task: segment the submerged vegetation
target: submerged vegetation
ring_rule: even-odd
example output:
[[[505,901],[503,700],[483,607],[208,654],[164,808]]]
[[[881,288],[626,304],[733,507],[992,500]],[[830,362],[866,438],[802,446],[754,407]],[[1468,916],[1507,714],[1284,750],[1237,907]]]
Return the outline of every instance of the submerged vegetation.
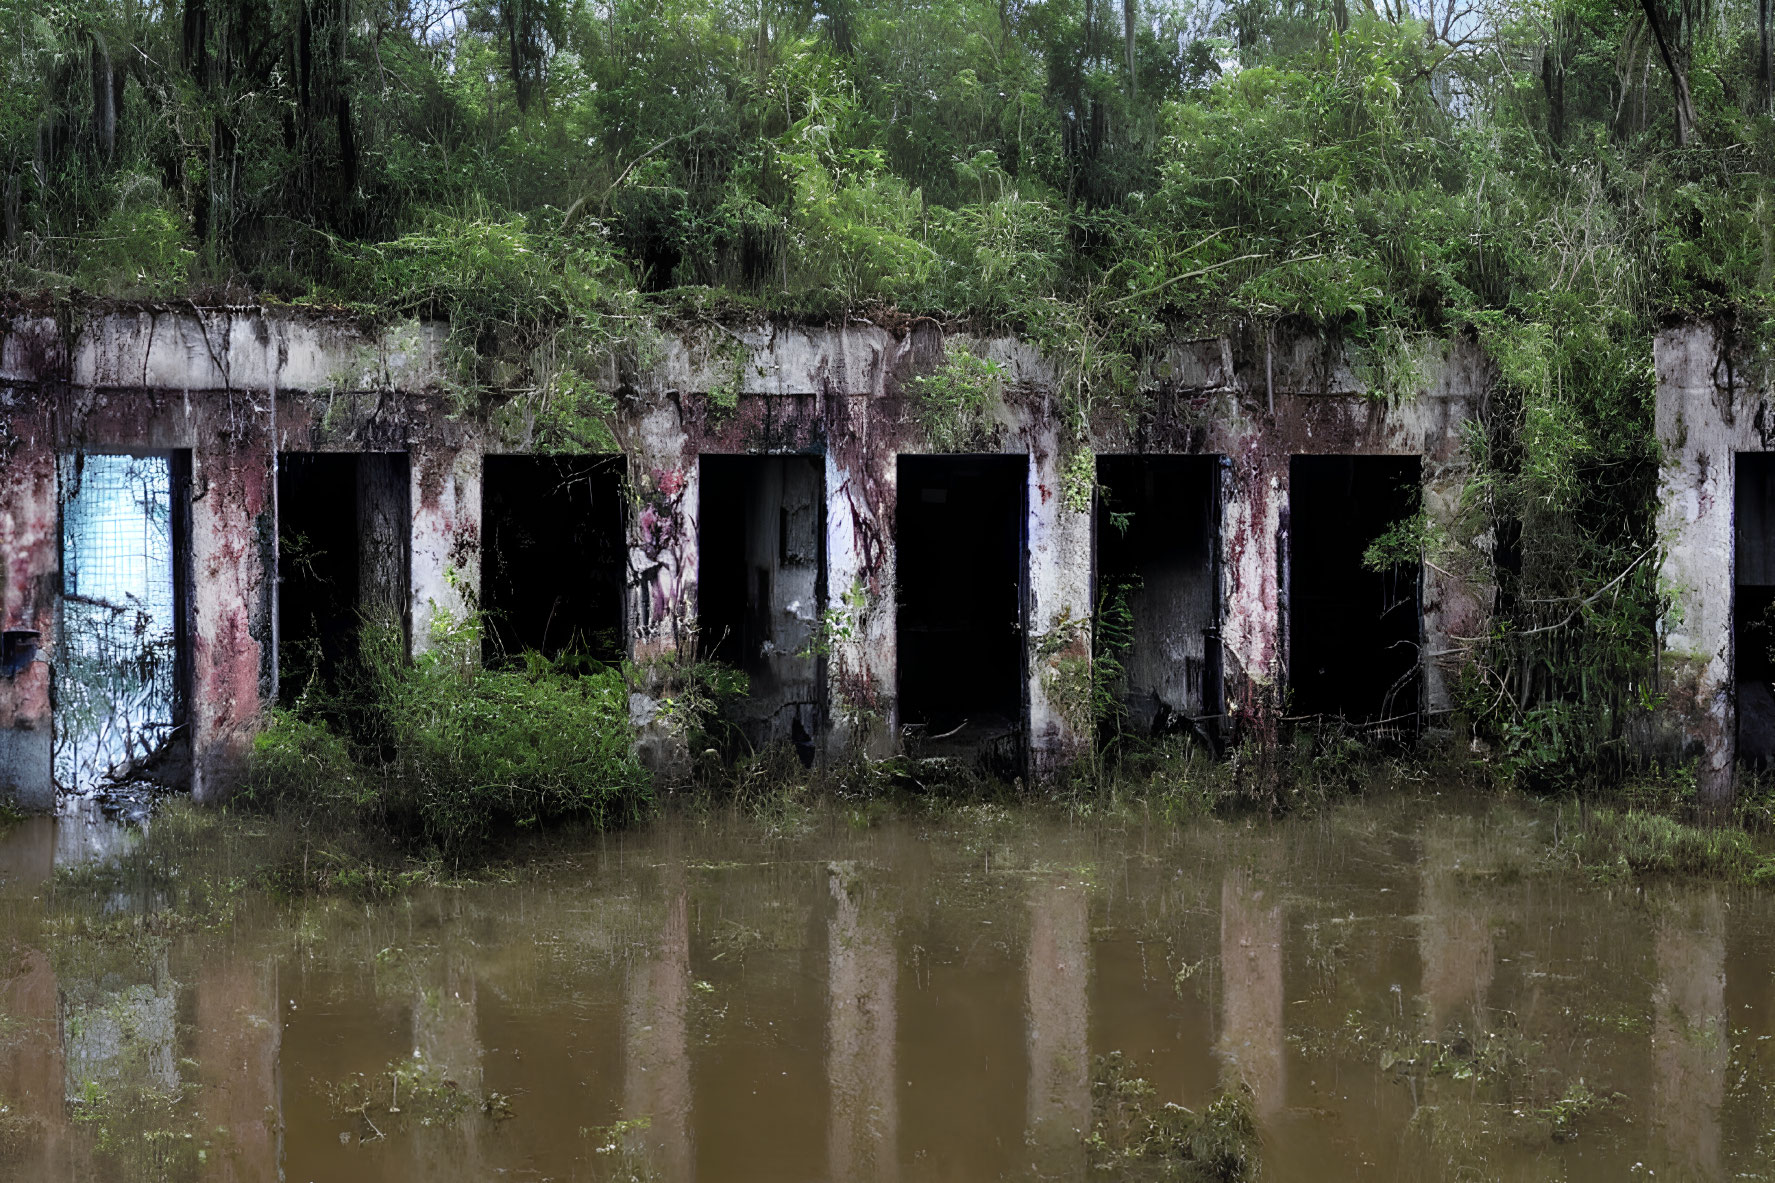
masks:
[[[1153,1085],[1133,1073],[1137,1070],[1119,1051],[1095,1059],[1091,1086],[1095,1122],[1087,1143],[1094,1168],[1120,1179],[1174,1180],[1183,1183],[1240,1183],[1261,1178],[1258,1132],[1248,1089],[1241,1086],[1224,1091],[1200,1114],[1175,1103],[1160,1103]]]

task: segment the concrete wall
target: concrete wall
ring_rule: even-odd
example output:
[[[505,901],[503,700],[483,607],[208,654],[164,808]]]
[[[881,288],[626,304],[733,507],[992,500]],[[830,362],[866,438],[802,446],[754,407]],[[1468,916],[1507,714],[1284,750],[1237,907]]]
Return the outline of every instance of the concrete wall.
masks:
[[[275,457],[281,449],[409,453],[409,618],[416,651],[451,642],[449,623],[477,606],[483,455],[528,450],[531,415],[501,415],[495,428],[447,393],[439,326],[406,324],[379,331],[240,308],[96,314],[69,331],[52,319],[20,317],[0,329],[0,605],[7,626],[41,630],[46,660],[0,683],[0,791],[42,804],[48,769],[49,686],[58,577],[54,454],[125,447],[191,449],[193,474],[191,555],[193,788],[206,800],[228,793],[246,744],[275,688]],[[755,324],[668,336],[657,364],[619,378],[623,393],[613,428],[633,478],[626,619],[632,656],[655,672],[631,700],[647,760],[668,777],[686,769],[686,753],[653,713],[676,656],[691,651],[696,629],[698,460],[704,454],[807,454],[824,458],[827,601],[849,617],[826,667],[827,756],[897,751],[894,526],[896,454],[932,451],[906,394],[907,380],[940,364],[946,348],[968,347],[998,360],[1006,376],[1004,396],[977,428],[967,451],[1027,455],[1027,769],[1043,777],[1086,750],[1089,720],[1070,715],[1065,672],[1090,654],[1093,595],[1093,515],[1070,508],[1063,493],[1073,431],[1060,419],[1049,365],[1021,340],[949,335],[927,320],[903,330],[854,321],[825,327]],[[1490,382],[1490,367],[1470,343],[1450,344],[1416,397],[1395,407],[1365,396],[1342,352],[1313,337],[1266,343],[1250,336],[1176,343],[1159,362],[1151,412],[1135,423],[1107,419],[1090,425],[1096,452],[1225,455],[1220,527],[1225,681],[1229,706],[1245,729],[1272,726],[1286,665],[1285,594],[1289,456],[1298,453],[1420,455],[1429,512],[1452,523],[1466,471],[1459,433]],[[1449,705],[1447,674],[1462,660],[1458,638],[1481,634],[1488,594],[1483,586],[1425,566],[1423,700],[1434,722]],[[717,407],[708,392],[738,390],[737,406]]]
[[[1661,330],[1654,342],[1657,387],[1656,426],[1663,458],[1659,494],[1660,585],[1667,598],[1661,626],[1660,687],[1666,695],[1662,741],[1676,758],[1697,760],[1699,790],[1704,800],[1716,803],[1731,797],[1737,753],[1738,702],[1733,683],[1734,517],[1734,470],[1737,453],[1775,452],[1775,415],[1768,391],[1746,383],[1729,344],[1712,325],[1684,325]]]

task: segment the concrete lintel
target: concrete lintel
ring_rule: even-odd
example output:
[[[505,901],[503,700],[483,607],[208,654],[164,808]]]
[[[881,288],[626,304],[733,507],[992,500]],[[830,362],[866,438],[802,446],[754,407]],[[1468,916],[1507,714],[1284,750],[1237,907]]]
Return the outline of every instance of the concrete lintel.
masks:
[[[310,318],[253,307],[117,310],[63,324],[50,316],[17,320],[0,333],[0,381],[61,383],[88,389],[246,390],[276,388],[299,391],[429,389],[443,380],[446,325],[409,319],[379,330],[367,330],[353,322]]]

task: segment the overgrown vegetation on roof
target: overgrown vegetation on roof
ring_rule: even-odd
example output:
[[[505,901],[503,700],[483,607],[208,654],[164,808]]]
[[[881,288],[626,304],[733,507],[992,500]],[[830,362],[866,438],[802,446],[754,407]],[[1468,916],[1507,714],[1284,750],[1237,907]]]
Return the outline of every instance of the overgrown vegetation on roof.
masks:
[[[1752,0],[1417,0],[1377,6],[1338,0],[1073,0],[673,1],[501,0],[65,0],[0,3],[0,284],[134,297],[260,298],[449,317],[465,393],[494,400],[520,388],[547,408],[539,438],[567,449],[597,442],[623,369],[647,361],[661,320],[739,313],[829,317],[877,307],[1018,330],[1054,359],[1074,445],[1097,419],[1138,413],[1161,339],[1240,324],[1326,332],[1353,345],[1377,393],[1410,398],[1432,341],[1472,333],[1499,369],[1474,456],[1467,537],[1438,541],[1436,562],[1486,564],[1500,587],[1494,634],[1470,640],[1476,660],[1462,710],[1528,783],[1586,784],[1620,775],[1627,720],[1655,700],[1651,328],[1665,315],[1719,317],[1758,360],[1775,337],[1775,150],[1768,5]]]

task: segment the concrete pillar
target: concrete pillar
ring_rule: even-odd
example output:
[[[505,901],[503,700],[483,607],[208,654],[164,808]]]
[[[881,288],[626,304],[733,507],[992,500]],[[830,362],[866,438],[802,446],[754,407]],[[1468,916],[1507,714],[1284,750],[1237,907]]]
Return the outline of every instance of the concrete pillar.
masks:
[[[833,863],[825,868],[834,909],[828,924],[828,982],[827,1069],[830,1104],[828,1139],[829,1178],[860,1183],[891,1183],[898,1178],[898,1080],[896,1074],[897,1003],[897,958],[892,917],[874,908],[857,881],[855,864]]]
[[[49,661],[54,651],[59,591],[59,513],[56,459],[47,401],[41,393],[0,390],[0,628],[10,632],[10,646],[0,654],[0,799],[24,810],[51,810],[55,800],[52,766],[51,668]]]
[[[630,695],[630,716],[637,729],[637,755],[659,782],[681,782],[690,773],[690,757],[681,721],[659,715],[660,699],[676,692],[673,670],[680,655],[691,656],[695,647],[698,550],[699,469],[695,451],[689,448],[675,400],[662,398],[632,421],[623,447],[629,458],[633,499],[628,517],[629,565],[625,620],[632,659],[643,672],[642,686]]]
[[[469,619],[480,607],[480,589],[483,450],[480,439],[470,436],[459,444],[415,443],[409,457],[411,530],[409,567],[411,644],[414,655],[440,650],[445,641],[454,638],[450,657],[471,664],[479,662],[478,629],[471,636],[453,631],[453,626]]]
[[[46,952],[34,947],[13,951],[0,978],[0,1014],[6,1015],[15,1032],[0,1047],[0,1094],[22,1119],[20,1126],[27,1134],[24,1145],[8,1148],[14,1156],[5,1165],[22,1179],[71,1179],[77,1177],[67,1135],[63,1049],[60,1038],[57,979]]]
[[[1221,548],[1223,587],[1222,635],[1226,703],[1234,727],[1261,740],[1272,740],[1286,674],[1286,618],[1281,586],[1287,553],[1287,501],[1289,493],[1289,456],[1271,447],[1254,431],[1238,439],[1222,475]]]
[[[1274,1117],[1285,1101],[1284,991],[1283,972],[1283,909],[1274,892],[1265,889],[1247,870],[1227,870],[1223,879],[1221,922],[1222,1021],[1218,1049],[1227,1083],[1242,1083],[1251,1089],[1254,1109],[1260,1121]]]
[[[1496,371],[1477,343],[1459,338],[1447,344],[1440,366],[1435,366],[1430,380],[1397,414],[1418,421],[1412,435],[1420,440],[1422,505],[1432,536],[1448,542],[1422,564],[1421,655],[1425,727],[1446,728],[1454,705],[1452,683],[1467,664],[1475,641],[1487,634],[1493,593],[1489,542],[1474,531],[1489,531],[1490,523],[1475,523],[1462,507],[1471,471],[1466,428],[1485,398]]]
[[[1095,728],[1090,695],[1093,566],[1092,517],[1088,502],[1082,509],[1068,506],[1064,455],[1058,433],[1049,425],[1031,445],[1027,495],[1027,544],[1024,555],[1028,593],[1026,631],[1029,720],[1029,765],[1032,776],[1044,779],[1089,753]]]
[[[236,953],[203,962],[195,984],[195,1056],[203,1087],[198,1097],[205,1136],[210,1140],[203,1178],[221,1183],[267,1183],[280,1177],[283,1133],[280,1060],[282,1024],[276,965]]]
[[[698,548],[699,470],[694,452],[688,452],[675,404],[664,402],[644,410],[630,443],[631,479],[637,501],[629,515],[630,591],[627,616],[632,654],[638,663],[674,654],[691,642],[695,622]]]
[[[1463,855],[1473,855],[1473,843],[1455,829],[1465,823],[1446,819],[1429,823],[1424,836],[1420,867],[1421,890],[1419,940],[1423,995],[1427,1009],[1428,1037],[1437,1038],[1465,1016],[1464,1011],[1471,1007],[1478,1021],[1483,1021],[1483,1009],[1494,971],[1495,957],[1490,914],[1460,871]]]
[[[1731,1050],[1725,1000],[1725,907],[1716,890],[1663,904],[1654,937],[1654,954],[1658,977],[1653,996],[1652,1062],[1653,1072],[1651,1119],[1671,1163],[1687,1176],[1708,1179],[1721,1177],[1721,1117]]]
[[[1733,684],[1732,618],[1734,585],[1734,481],[1736,452],[1768,450],[1761,428],[1760,402],[1743,389],[1711,326],[1689,325],[1662,330],[1653,340],[1657,390],[1655,419],[1662,460],[1658,498],[1661,559],[1659,585],[1666,592],[1668,608],[1661,622],[1660,682],[1667,695],[1665,727],[1678,759],[1697,758],[1697,788],[1703,803],[1717,806],[1731,800],[1737,740]]]
[[[648,1126],[629,1131],[628,1149],[647,1161],[660,1178],[689,1182],[695,1175],[689,1024],[691,981],[688,900],[681,865],[671,864],[662,873],[664,897],[663,923],[656,947],[630,971],[625,1006],[624,1087],[623,1114],[626,1121],[646,1120]]]
[[[826,546],[828,611],[841,614],[844,635],[832,637],[827,658],[828,718],[827,752],[834,757],[855,754],[879,760],[896,752],[899,723],[896,689],[897,651],[893,512],[897,491],[897,455],[872,453],[868,443],[869,396],[832,395],[827,396],[828,420]]]
[[[1026,1099],[1028,1139],[1039,1175],[1071,1178],[1084,1172],[1086,1138],[1090,1129],[1090,1082],[1088,990],[1091,960],[1088,891],[1083,882],[1041,875],[1032,882],[1029,898],[1030,932],[1026,967],[1029,1077]]]
[[[485,1095],[482,1067],[483,1051],[478,1027],[477,986],[471,958],[446,947],[435,966],[426,976],[426,986],[415,1001],[412,1018],[415,1065],[422,1065],[448,1086],[451,1081],[472,1101],[478,1103]],[[415,1131],[409,1139],[415,1176],[420,1179],[485,1178],[490,1174],[483,1159],[480,1135],[482,1117],[473,1104],[447,1128]]]
[[[192,731],[192,795],[199,804],[223,801],[234,792],[263,707],[275,700],[274,583],[276,544],[274,453],[268,413],[243,394],[239,414],[212,407],[193,451],[190,554],[192,622],[191,693],[188,715]]]
[[[1464,567],[1452,570],[1436,562],[1425,562],[1422,568],[1422,648],[1423,706],[1428,727],[1446,727],[1454,704],[1452,684],[1466,664],[1475,639],[1486,635],[1491,579],[1473,570],[1472,551],[1463,547]],[[1423,504],[1432,536],[1460,538],[1462,502],[1469,472],[1464,457],[1443,459],[1427,454],[1423,466]]]

